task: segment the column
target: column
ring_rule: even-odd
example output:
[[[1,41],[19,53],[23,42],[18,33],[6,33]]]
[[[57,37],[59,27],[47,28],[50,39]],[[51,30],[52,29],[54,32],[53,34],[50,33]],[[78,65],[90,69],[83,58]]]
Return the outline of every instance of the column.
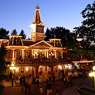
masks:
[[[45,58],[47,56],[46,53],[46,51],[44,51]]]
[[[13,48],[12,53],[12,57],[14,61],[15,58],[15,50]]]
[[[47,71],[47,66],[45,66],[45,71]]]
[[[35,77],[38,78],[39,76],[38,72],[39,66],[36,66],[35,69]]]
[[[21,54],[22,52],[21,56],[22,54],[22,59],[24,59],[24,50],[23,48]]]
[[[48,57],[48,50],[47,52],[47,59]]]
[[[55,49],[54,52],[55,58],[57,58],[56,51]]]
[[[53,70],[53,66],[51,66],[51,79],[53,79],[53,74],[54,76]]]
[[[30,51],[32,51],[32,55],[31,55],[33,59],[33,50]]]

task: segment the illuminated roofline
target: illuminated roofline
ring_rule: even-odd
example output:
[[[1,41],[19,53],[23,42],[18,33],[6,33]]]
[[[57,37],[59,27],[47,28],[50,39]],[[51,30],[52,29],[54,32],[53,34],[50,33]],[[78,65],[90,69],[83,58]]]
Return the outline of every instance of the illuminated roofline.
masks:
[[[43,40],[39,42],[29,46],[34,46],[42,42],[46,43],[47,44],[51,47],[54,47],[45,41]]]
[[[23,36],[16,35],[13,35],[9,36],[9,38],[14,37],[20,37],[21,38]]]
[[[55,40],[62,40],[60,39],[55,38],[53,39],[49,39],[50,41]]]

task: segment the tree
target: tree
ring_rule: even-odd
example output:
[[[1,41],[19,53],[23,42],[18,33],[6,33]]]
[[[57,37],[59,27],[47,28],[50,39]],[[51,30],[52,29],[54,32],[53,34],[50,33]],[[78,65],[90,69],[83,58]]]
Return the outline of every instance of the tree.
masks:
[[[21,30],[20,34],[18,35],[22,36],[22,39],[26,39],[26,33],[25,35],[24,30]]]
[[[10,62],[6,62],[5,57],[7,50],[2,46],[0,49],[0,83],[4,78],[5,80],[6,75],[4,73],[7,68],[7,65],[11,63]]]
[[[48,27],[46,30],[45,36],[46,36],[44,40],[49,41],[47,40],[51,39],[51,31]]]
[[[82,25],[78,27],[73,28],[75,29],[75,34],[76,32],[77,37],[81,37],[85,40],[84,41],[86,47],[84,48],[89,47],[92,45],[92,41],[94,44],[95,40],[95,0],[92,5],[90,4],[89,3],[86,7],[81,13],[84,20],[82,21]]]
[[[8,39],[9,37],[8,33],[10,32],[3,28],[0,28],[0,39]]]
[[[58,26],[55,28],[49,28],[51,29],[47,28],[45,35],[45,37],[46,35],[45,40],[53,39],[51,38],[56,38],[61,39],[63,47],[67,47],[70,48],[74,47],[75,42],[74,44],[75,40],[75,33],[70,33],[70,30],[66,29],[62,27],[58,27]]]
[[[76,38],[79,37],[79,38],[83,38],[83,40],[81,44],[83,49],[82,50],[84,54],[84,56],[88,58],[93,59],[95,54],[95,1],[91,4],[93,5],[89,4],[86,6],[86,7],[81,13],[84,20],[82,21],[82,25],[78,27],[73,28],[75,29],[74,33],[76,34]],[[93,57],[90,56],[94,55],[93,56]]]
[[[2,46],[0,49],[0,95],[2,95],[2,91],[4,90],[1,90],[5,87],[2,86],[2,80],[6,79],[7,77],[5,74],[6,68],[7,70],[7,65],[11,63],[10,62],[6,62],[5,57],[7,50]]]
[[[11,33],[11,35],[17,35],[17,32],[15,28]]]

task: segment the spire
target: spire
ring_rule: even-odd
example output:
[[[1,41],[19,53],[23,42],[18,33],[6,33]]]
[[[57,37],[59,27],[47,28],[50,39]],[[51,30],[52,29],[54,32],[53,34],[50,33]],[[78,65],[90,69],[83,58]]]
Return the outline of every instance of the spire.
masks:
[[[35,14],[33,24],[38,24],[42,23],[41,20],[39,8],[39,6],[37,5],[35,10]]]
[[[37,3],[36,9],[39,9],[39,7]]]

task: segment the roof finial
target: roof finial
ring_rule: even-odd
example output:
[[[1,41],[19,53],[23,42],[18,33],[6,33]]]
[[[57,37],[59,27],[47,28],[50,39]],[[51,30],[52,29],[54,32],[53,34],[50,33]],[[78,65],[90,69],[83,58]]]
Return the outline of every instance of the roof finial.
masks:
[[[37,4],[36,9],[39,9],[38,2],[37,0]]]

